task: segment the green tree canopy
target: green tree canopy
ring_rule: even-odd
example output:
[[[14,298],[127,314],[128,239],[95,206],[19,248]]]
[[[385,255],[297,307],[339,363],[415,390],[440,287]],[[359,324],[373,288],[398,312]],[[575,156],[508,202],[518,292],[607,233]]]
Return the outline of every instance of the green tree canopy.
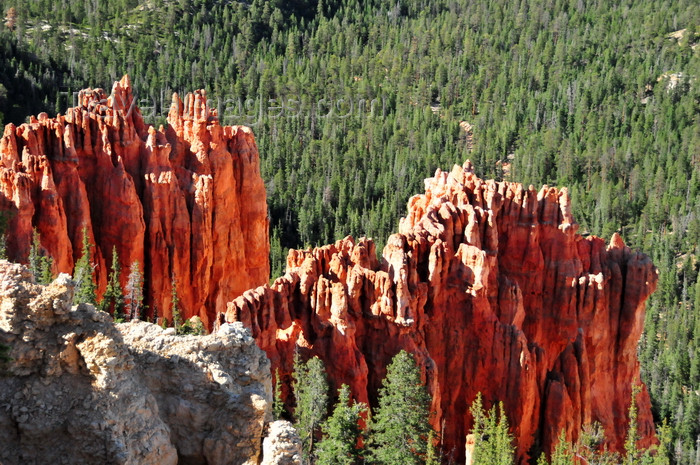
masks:
[[[124,311],[125,305],[123,291],[121,285],[121,268],[117,251],[115,246],[112,250],[112,264],[107,286],[101,302],[99,306],[101,310],[112,313],[113,317],[116,322],[123,322],[125,318]]]
[[[471,432],[474,438],[474,450],[472,454],[472,465],[514,465],[514,455],[513,438],[509,431],[508,421],[502,403],[498,402],[498,409],[495,404],[487,414],[484,410],[481,393],[479,393],[469,409],[473,419],[473,426]]]
[[[426,458],[428,437],[431,430],[429,422],[430,410],[430,397],[420,378],[420,372],[412,355],[402,350],[393,359],[387,370],[387,375],[379,392],[378,406],[370,424],[369,449],[369,458],[374,463],[382,465],[416,465],[423,464]]]
[[[363,437],[359,422],[367,405],[351,401],[349,386],[343,384],[339,392],[339,396],[332,415],[321,425],[324,437],[316,446],[316,465],[358,465],[362,463],[362,450],[359,446],[359,440]]]
[[[317,357],[313,357],[304,364],[296,354],[294,369],[294,377],[293,390],[296,403],[295,414],[295,426],[301,438],[304,455],[308,461],[313,455],[314,442],[323,418],[327,415],[328,393],[328,383],[323,361]]]
[[[87,232],[87,228],[83,228],[83,233],[81,257],[77,260],[74,269],[74,278],[76,282],[76,288],[74,300],[75,304],[88,303],[95,305],[96,301],[96,285],[94,281],[94,268],[90,256],[91,247]]]

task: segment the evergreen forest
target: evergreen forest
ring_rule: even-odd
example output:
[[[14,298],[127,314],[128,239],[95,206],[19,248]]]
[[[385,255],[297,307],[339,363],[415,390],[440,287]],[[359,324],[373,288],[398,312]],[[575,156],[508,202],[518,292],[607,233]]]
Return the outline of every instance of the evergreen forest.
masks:
[[[409,196],[422,191],[423,179],[470,158],[480,177],[568,187],[581,233],[609,237],[617,230],[628,245],[649,254],[659,270],[659,286],[648,302],[644,334],[638,349],[644,378],[651,394],[655,421],[668,423],[668,454],[673,465],[700,464],[700,76],[700,6],[696,0],[512,0],[395,0],[269,0],[0,0],[0,123],[20,123],[43,110],[52,115],[73,104],[74,92],[87,86],[108,88],[125,73],[131,76],[146,122],[164,125],[171,93],[204,88],[224,123],[251,125],[259,146],[271,221],[271,262],[274,278],[282,273],[287,249],[324,244],[348,235],[373,237],[380,245],[397,227]]]

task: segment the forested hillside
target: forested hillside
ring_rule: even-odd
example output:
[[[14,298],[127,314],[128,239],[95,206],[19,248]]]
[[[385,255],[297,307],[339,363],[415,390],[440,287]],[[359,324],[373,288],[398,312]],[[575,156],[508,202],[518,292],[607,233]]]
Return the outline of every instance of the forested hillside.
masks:
[[[3,122],[19,122],[43,109],[52,114],[71,103],[73,91],[88,85],[106,87],[126,72],[132,77],[148,122],[164,124],[170,92],[205,87],[225,123],[249,124],[254,130],[259,144],[271,218],[273,276],[281,274],[285,248],[327,243],[349,234],[372,236],[381,243],[395,229],[408,198],[434,170],[472,159],[479,176],[569,187],[580,230],[607,237],[618,230],[627,243],[651,255],[660,272],[659,290],[650,299],[640,357],[658,421],[667,418],[674,434],[671,450],[673,463],[697,465],[700,449],[700,265],[697,260],[700,235],[700,10],[696,0],[606,1],[404,0],[393,2],[346,0],[243,2],[204,0],[153,1],[127,0],[0,0],[0,12],[7,15],[0,33],[0,111]]]

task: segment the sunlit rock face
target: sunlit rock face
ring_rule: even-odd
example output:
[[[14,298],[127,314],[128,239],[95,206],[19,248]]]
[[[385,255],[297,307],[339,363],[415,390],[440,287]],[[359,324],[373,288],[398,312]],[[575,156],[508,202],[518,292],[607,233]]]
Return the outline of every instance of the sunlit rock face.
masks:
[[[286,274],[271,284],[247,292],[230,303],[220,321],[243,321],[288,383],[296,349],[304,356],[318,355],[324,360],[334,389],[346,382],[358,400],[374,404],[389,361],[401,349],[414,353],[433,398],[431,423],[442,435],[444,452],[462,461],[471,421],[468,407],[479,391],[483,394],[486,406],[502,400],[518,445],[517,456],[522,463],[535,449],[551,450],[562,428],[569,439],[576,439],[584,425],[597,421],[605,428],[610,449],[622,449],[633,383],[640,383],[636,348],[642,329],[646,299],[656,287],[657,271],[647,256],[630,250],[616,234],[608,244],[602,238],[577,236],[567,191],[544,186],[540,191],[510,182],[483,181],[475,175],[469,162],[447,173],[439,170],[425,182],[425,193],[411,198],[398,232],[389,238],[379,261],[372,240],[347,238],[313,250],[292,250],[288,257]],[[644,388],[638,398],[641,446],[655,440],[648,393]]]
[[[252,132],[247,127],[221,127],[215,111],[208,108],[204,90],[186,96],[184,102],[174,94],[166,128],[145,125],[129,80],[127,76],[115,83],[109,97],[101,88],[80,91],[77,106],[52,119],[43,114],[18,127],[8,124],[0,141],[0,209],[10,213],[8,252],[13,261],[27,262],[32,240],[32,227],[38,231],[43,249],[54,259],[54,272],[72,273],[74,263],[81,255],[83,232],[89,237],[99,296],[105,291],[114,247],[118,253],[122,274],[122,285],[126,285],[129,267],[137,260],[145,277],[145,302],[150,310],[171,320],[171,287],[175,281],[183,317],[198,315],[208,326],[217,312],[225,311],[226,303],[250,288],[269,281],[269,238],[265,187],[260,174],[258,153]]]

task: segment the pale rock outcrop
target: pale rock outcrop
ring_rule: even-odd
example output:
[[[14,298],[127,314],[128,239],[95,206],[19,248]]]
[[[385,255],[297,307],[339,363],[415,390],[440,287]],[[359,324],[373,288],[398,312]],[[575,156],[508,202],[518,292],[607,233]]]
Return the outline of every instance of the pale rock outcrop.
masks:
[[[109,315],[88,305],[71,307],[75,284],[64,273],[47,287],[34,284],[31,274],[22,266],[0,260],[0,343],[10,346],[12,359],[0,381],[0,463],[7,464],[174,464],[179,463],[258,464],[260,457],[263,428],[270,414],[271,382],[269,361],[241,324],[225,325],[217,333],[206,336],[167,336],[159,326],[137,321],[115,326]]]
[[[261,465],[303,465],[302,454],[302,444],[298,433],[289,421],[279,420],[268,424],[268,434],[263,442],[263,457]]]

